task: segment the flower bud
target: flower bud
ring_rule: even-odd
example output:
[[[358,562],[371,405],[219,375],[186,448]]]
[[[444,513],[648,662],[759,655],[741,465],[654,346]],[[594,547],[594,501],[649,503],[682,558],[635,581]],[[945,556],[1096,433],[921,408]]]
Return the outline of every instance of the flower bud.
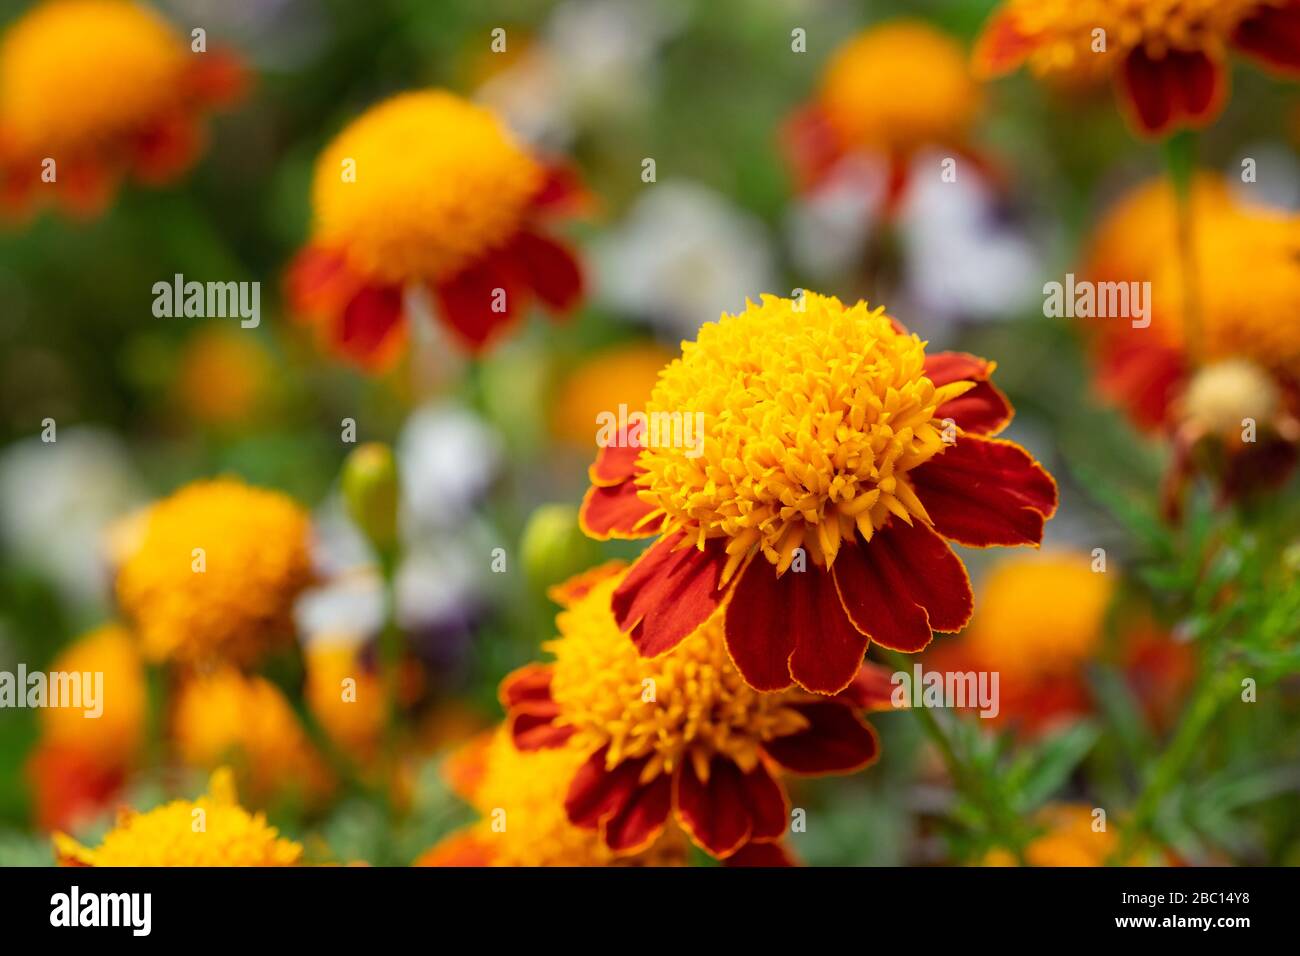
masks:
[[[342,474],[342,489],[349,516],[376,549],[381,552],[389,551],[395,546],[397,539],[397,513],[399,494],[399,485],[396,462],[391,448],[385,444],[370,442],[357,447],[348,457],[344,464]]]
[[[544,592],[548,587],[565,580],[599,561],[599,547],[579,528],[577,508],[567,504],[546,504],[536,509],[528,519],[521,539],[521,560],[530,584],[539,592]]]

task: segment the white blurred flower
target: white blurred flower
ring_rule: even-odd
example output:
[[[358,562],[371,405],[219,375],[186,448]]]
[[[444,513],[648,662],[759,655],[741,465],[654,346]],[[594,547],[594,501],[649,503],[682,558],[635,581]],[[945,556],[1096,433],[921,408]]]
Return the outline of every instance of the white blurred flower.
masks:
[[[1225,177],[1240,202],[1292,211],[1300,210],[1300,161],[1292,149],[1278,142],[1256,142],[1242,148],[1237,158],[1225,168]],[[1247,158],[1253,161],[1253,182],[1243,182],[1244,163]]]
[[[675,342],[683,338],[693,338],[703,322],[716,320],[721,313],[742,311],[747,296],[756,300],[760,294],[782,292],[775,285],[773,256],[766,228],[761,221],[730,204],[723,196],[697,183],[669,181],[649,186],[621,224],[598,243],[595,249],[597,296],[617,310],[652,323]]]
[[[49,577],[69,600],[85,604],[105,603],[109,595],[110,583],[105,551],[108,525],[127,514],[143,500],[138,478],[120,441],[108,431],[87,427],[60,429],[54,442],[46,443],[36,436],[17,443],[0,454],[0,540],[13,558]]]
[[[520,136],[533,144],[559,151],[568,145],[581,127],[623,117],[650,102],[656,83],[655,64],[661,44],[681,26],[685,7],[675,2],[646,3],[641,0],[569,0],[556,8],[542,29],[535,43],[512,64],[479,87],[477,98],[495,109]]]
[[[418,535],[424,530],[459,526],[469,519],[474,505],[483,495],[499,472],[503,461],[503,449],[500,437],[486,422],[468,409],[451,404],[433,404],[417,409],[407,420],[396,443],[403,499],[402,527],[410,534]]]

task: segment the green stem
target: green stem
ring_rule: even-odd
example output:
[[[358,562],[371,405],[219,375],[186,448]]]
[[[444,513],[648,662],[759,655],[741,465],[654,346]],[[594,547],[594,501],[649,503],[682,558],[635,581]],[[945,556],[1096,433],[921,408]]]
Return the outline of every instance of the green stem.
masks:
[[[970,765],[958,751],[949,735],[934,713],[923,706],[907,708],[915,715],[923,730],[939,751],[951,778],[959,790],[966,794],[979,810],[984,819],[989,836],[1012,851],[1021,865],[1027,865],[1024,855],[1025,840],[1018,822],[981,773]],[[912,662],[900,653],[878,649],[883,657],[895,670],[910,672]]]
[[[1175,197],[1176,239],[1179,253],[1184,305],[1182,318],[1185,347],[1194,361],[1201,351],[1201,321],[1195,249],[1194,179],[1196,163],[1197,135],[1190,131],[1182,131],[1168,138],[1163,145],[1166,170]]]

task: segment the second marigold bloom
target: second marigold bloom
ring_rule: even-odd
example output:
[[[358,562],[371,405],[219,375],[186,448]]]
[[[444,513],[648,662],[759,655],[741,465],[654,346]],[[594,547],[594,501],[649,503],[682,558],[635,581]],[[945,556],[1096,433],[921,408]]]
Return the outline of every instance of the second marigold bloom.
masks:
[[[151,507],[141,520],[140,538],[126,550],[116,581],[117,599],[136,626],[145,654],[152,659],[204,664],[222,660],[245,665],[292,638],[292,602],[312,578],[308,514],[289,497],[226,478],[193,483]]]
[[[1026,63],[1037,76],[1073,81],[1113,77],[1126,110],[1141,133],[1160,136],[1179,126],[1200,127],[1214,120],[1227,99],[1228,73],[1226,54],[1230,47],[1246,53],[1269,68],[1291,76],[1300,75],[1300,3],[1295,0],[1005,0],[988,23],[975,52],[975,69],[987,75],[1006,73]]]
[[[557,314],[573,308],[581,294],[582,282],[577,259],[545,231],[544,220],[572,206],[578,192],[570,174],[546,166],[515,141],[492,112],[441,90],[401,94],[369,110],[339,134],[318,159],[312,190],[314,225],[312,240],[289,270],[289,293],[297,311],[320,322],[330,343],[347,357],[367,366],[382,366],[396,355],[408,318],[405,294],[414,287],[427,290],[440,317],[467,348],[480,350],[536,300]]]
[[[789,817],[788,801],[777,774],[781,768],[799,774],[847,773],[864,767],[878,756],[877,735],[858,713],[865,708],[889,708],[889,677],[867,665],[844,692],[830,700],[794,689],[766,694],[748,686],[728,657],[717,618],[653,661],[642,659],[620,631],[610,610],[610,599],[627,577],[608,565],[557,589],[556,597],[568,605],[556,620],[560,637],[546,645],[555,663],[529,665],[508,676],[500,689],[510,732],[521,751],[571,747],[586,759],[577,761],[564,801],[569,820],[580,828],[599,831],[607,847],[619,855],[637,853],[657,841],[672,817],[698,845],[717,858],[729,858],[751,842],[770,843],[782,837]]]
[[[792,685],[829,695],[846,689],[859,671],[869,640],[902,652],[920,651],[938,631],[958,631],[972,615],[972,596],[964,566],[947,542],[976,546],[1037,544],[1058,500],[1053,478],[1018,445],[992,437],[1011,419],[1011,406],[990,381],[994,364],[959,352],[926,355],[924,344],[881,310],[809,293],[799,302],[767,296],[741,313],[707,325],[662,374],[647,407],[650,424],[700,415],[703,441],[691,447],[638,431],[599,451],[581,514],[585,529],[596,537],[659,537],[612,594],[613,615],[643,655],[654,658],[673,649],[716,612],[724,614],[726,648],[748,684],[760,690],[779,691]]]

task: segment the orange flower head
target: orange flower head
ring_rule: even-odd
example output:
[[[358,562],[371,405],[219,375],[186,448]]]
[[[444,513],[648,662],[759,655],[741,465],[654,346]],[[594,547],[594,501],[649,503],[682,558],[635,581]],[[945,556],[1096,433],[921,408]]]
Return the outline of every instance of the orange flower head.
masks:
[[[144,813],[125,811],[97,848],[86,848],[61,832],[54,836],[55,848],[62,866],[297,866],[302,855],[302,845],[279,836],[260,813],[252,815],[238,804],[231,772],[227,768],[213,772],[207,793],[195,800],[176,800]]]
[[[315,641],[306,651],[307,682],[305,692],[308,705],[330,738],[356,756],[363,757],[371,754],[379,740],[386,716],[384,693],[378,676],[360,660],[359,650],[354,642],[335,642],[323,638]]]
[[[867,703],[867,678],[853,694],[827,700],[797,689],[765,694],[748,686],[727,656],[717,616],[670,651],[654,659],[643,659],[620,632],[609,606],[622,574],[616,571],[600,579],[582,578],[584,589],[557,618],[559,637],[544,646],[555,656],[554,664],[529,666],[511,676],[502,687],[512,734],[520,749],[564,748],[580,755],[565,799],[570,821],[586,829],[600,831],[607,846],[621,855],[638,851],[657,839],[673,810],[678,824],[706,851],[725,859],[750,841],[774,841],[784,833],[788,802],[774,772],[780,765],[799,773],[850,773],[876,759],[876,735],[856,711]],[[878,680],[870,704],[884,707],[886,680]]]
[[[272,683],[256,675],[245,675],[231,667],[221,667],[211,672],[189,676],[180,688],[174,706],[171,725],[176,751],[185,765],[209,770],[230,764],[249,785],[250,793],[260,801],[291,793],[311,799],[322,794],[329,785],[328,775],[288,700]]]
[[[1041,832],[1025,848],[1025,863],[1037,867],[1103,867],[1119,847],[1116,835],[1105,828],[1105,822],[1094,815],[1094,808],[1079,804],[1050,804],[1039,813],[1036,822]],[[1017,863],[1011,854],[1003,850],[997,850],[990,853],[982,864],[986,866],[1013,866]]]
[[[647,419],[600,451],[580,519],[593,537],[659,537],[612,597],[617,622],[645,656],[657,656],[682,641],[730,597],[724,629],[728,651],[751,687],[771,692],[796,684],[824,694],[838,693],[856,676],[869,638],[898,650],[917,651],[930,642],[932,630],[960,630],[970,616],[971,596],[964,568],[944,538],[978,546],[1036,544],[1057,502],[1053,480],[1018,446],[991,438],[1011,417],[1011,407],[989,380],[994,364],[956,353],[926,354],[924,343],[881,310],[809,293],[798,301],[767,296],[743,312],[703,326],[696,341],[662,371],[646,408]]]
[[[562,198],[561,179],[520,146],[491,111],[442,90],[401,93],[369,110],[347,127],[325,148],[318,160],[312,186],[313,238],[289,273],[290,293],[298,312],[326,321],[326,331],[344,354],[364,364],[382,365],[391,359],[399,342],[405,295],[410,288],[428,289],[441,317],[467,346],[478,348],[535,296],[550,308],[563,311],[573,305],[581,289],[577,266],[566,250],[536,230],[539,215]]]
[[[150,508],[139,541],[123,562],[115,582],[119,603],[135,625],[148,659],[205,663],[223,660],[245,664],[292,639],[292,605],[299,592],[310,582],[309,517],[299,505],[283,494],[249,486],[236,479],[223,478],[192,483]]]
[[[963,144],[981,105],[981,92],[968,67],[966,53],[956,41],[920,20],[901,20],[874,27],[857,35],[836,50],[823,73],[816,101],[830,125],[846,148],[907,155],[927,146]]]
[[[126,767],[140,751],[144,737],[148,697],[143,664],[136,642],[126,630],[116,625],[108,625],[86,634],[61,653],[49,667],[55,672],[103,674],[101,713],[95,718],[86,717],[83,708],[52,707],[41,710],[41,727],[46,742],[54,747],[78,749],[106,767]]]
[[[465,795],[481,819],[435,846],[415,862],[420,866],[479,865],[504,866],[539,866],[684,865],[686,847],[679,831],[667,829],[653,845],[639,854],[618,858],[601,840],[598,833],[572,825],[565,812],[565,794],[585,755],[570,746],[524,753],[518,750],[505,730],[497,730],[486,744],[473,743],[470,759],[477,765],[474,782]]]
[[[89,213],[109,199],[116,179],[126,171],[145,181],[163,181],[187,168],[197,154],[201,137],[199,119],[204,110],[234,98],[243,84],[239,68],[227,54],[218,51],[195,53],[153,10],[125,0],[51,0],[37,5],[8,28],[0,45],[0,152],[13,193],[55,187],[60,198]],[[41,181],[43,161],[54,159],[54,183]]]
[[[196,333],[188,343],[181,357],[175,390],[182,407],[198,422],[218,426],[235,426],[247,423],[254,414],[270,380],[271,364],[265,350],[246,333],[220,325],[206,328]]]
[[[985,28],[974,53],[975,72],[986,77],[1008,72],[1024,64],[1037,76],[1075,84],[1113,77],[1135,126],[1144,134],[1163,135],[1179,126],[1202,126],[1214,120],[1226,100],[1228,80],[1226,60],[1229,49],[1236,49],[1262,62],[1266,67],[1295,76],[1300,69],[1300,5],[1292,0],[1004,0]]]
[[[631,412],[643,410],[658,377],[659,372],[673,357],[661,347],[651,342],[637,342],[617,346],[598,352],[569,373],[559,385],[550,416],[553,435],[580,448],[589,445],[602,414],[617,414],[621,404]]]

